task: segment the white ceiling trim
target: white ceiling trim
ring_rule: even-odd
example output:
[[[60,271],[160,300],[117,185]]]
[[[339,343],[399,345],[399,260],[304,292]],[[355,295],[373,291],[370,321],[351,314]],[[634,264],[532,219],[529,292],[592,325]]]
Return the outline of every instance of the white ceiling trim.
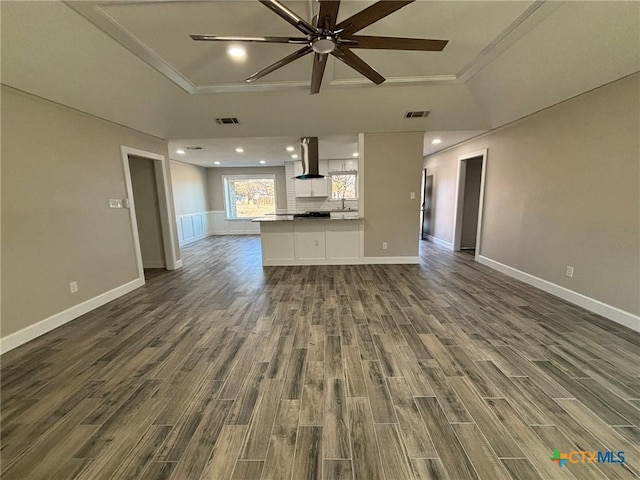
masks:
[[[196,93],[196,86],[172,67],[142,42],[128,31],[112,17],[105,12],[98,4],[87,2],[71,2],[65,1],[64,3],[88,20],[105,33],[129,50],[135,55],[154,68],[171,81],[190,94]]]
[[[101,6],[109,4],[105,2],[64,2],[68,6],[84,17],[105,33],[115,40],[189,94],[231,93],[258,92],[308,89],[310,82],[292,81],[269,82],[197,85],[186,78],[105,11]],[[539,23],[558,7],[557,2],[548,2],[544,0],[538,0],[521,15],[484,48],[461,71],[454,75],[440,75],[387,78],[383,85],[401,85],[405,86],[454,84],[465,82],[505,51]],[[331,67],[327,72],[332,80],[325,84],[330,87],[339,88],[376,86],[365,78],[343,79],[333,79],[333,63],[330,62]],[[125,4],[138,2],[126,0],[119,3]],[[311,4],[309,10],[314,11]]]
[[[483,68],[490,63],[532,30],[555,10],[561,6],[562,2],[549,1],[545,0],[537,0],[491,42],[470,62],[456,75],[458,81],[463,82],[467,81]]]
[[[367,87],[376,88],[393,85],[413,86],[414,85],[438,85],[450,83],[457,83],[457,79],[456,75],[435,75],[432,76],[398,77],[387,78],[385,82],[380,85],[376,85],[364,78],[360,79],[334,79],[327,83],[323,82],[323,90],[332,88]],[[194,91],[189,93],[201,94],[212,93],[227,93],[258,92],[288,90],[309,90],[309,81],[281,81],[268,83],[262,82],[258,84],[247,85],[246,83],[224,84],[201,86],[196,86]],[[327,70],[332,75],[332,71]]]

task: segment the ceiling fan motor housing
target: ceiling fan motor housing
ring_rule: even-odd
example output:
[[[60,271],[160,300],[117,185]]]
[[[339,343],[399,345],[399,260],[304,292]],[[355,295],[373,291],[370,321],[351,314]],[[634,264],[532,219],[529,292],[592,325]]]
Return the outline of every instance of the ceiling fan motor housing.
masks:
[[[330,36],[324,36],[326,37],[321,37],[313,41],[312,46],[313,51],[320,54],[327,54],[332,52],[335,50],[336,46],[335,40]]]

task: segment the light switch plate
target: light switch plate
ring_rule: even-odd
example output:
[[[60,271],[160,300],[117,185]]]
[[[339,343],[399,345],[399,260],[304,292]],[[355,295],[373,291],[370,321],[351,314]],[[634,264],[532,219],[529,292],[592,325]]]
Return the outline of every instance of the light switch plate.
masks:
[[[109,199],[109,207],[112,208],[123,208],[123,203],[122,199]]]

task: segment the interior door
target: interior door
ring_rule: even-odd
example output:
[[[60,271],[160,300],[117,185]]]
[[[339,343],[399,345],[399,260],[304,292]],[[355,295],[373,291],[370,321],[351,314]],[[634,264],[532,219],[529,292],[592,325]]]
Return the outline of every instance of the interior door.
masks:
[[[427,175],[427,170],[424,168],[423,181],[424,188],[423,192],[422,217],[422,226],[421,237],[424,241],[428,235],[432,235],[432,201],[433,179],[433,175]]]

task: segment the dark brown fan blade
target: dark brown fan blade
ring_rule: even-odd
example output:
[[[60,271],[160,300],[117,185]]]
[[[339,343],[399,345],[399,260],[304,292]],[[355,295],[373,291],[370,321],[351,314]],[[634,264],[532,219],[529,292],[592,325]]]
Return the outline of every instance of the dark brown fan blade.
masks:
[[[310,94],[316,94],[319,92],[328,56],[328,54],[323,54],[315,53],[314,58],[312,76]]]
[[[260,0],[261,3],[281,17],[303,33],[308,34],[316,33],[317,31],[313,26],[276,0]]]
[[[349,39],[358,42],[354,44],[349,43],[348,48],[376,49],[407,50],[430,51],[442,51],[449,41],[445,40],[421,39],[393,37],[367,36],[356,36],[349,37]]]
[[[247,42],[270,43],[304,44],[308,44],[309,42],[308,38],[297,37],[281,37],[263,36],[259,37],[237,36],[220,36],[204,34],[202,35],[190,35],[191,38],[196,41],[211,41],[234,42]]]
[[[332,30],[335,28],[340,2],[339,0],[320,0],[320,10],[318,16],[317,24],[317,28],[321,30]]]
[[[416,0],[382,0],[370,6],[341,22],[336,26],[336,30],[344,29],[347,36],[355,33],[385,17]]]
[[[330,53],[334,56],[369,79],[376,84],[382,84],[386,79],[383,77],[376,71],[359,57],[348,49],[343,47],[344,48],[339,48]]]
[[[302,57],[311,52],[312,52],[312,48],[310,46],[306,46],[267,67],[255,73],[246,79],[245,81],[249,83],[259,79],[272,72]]]

